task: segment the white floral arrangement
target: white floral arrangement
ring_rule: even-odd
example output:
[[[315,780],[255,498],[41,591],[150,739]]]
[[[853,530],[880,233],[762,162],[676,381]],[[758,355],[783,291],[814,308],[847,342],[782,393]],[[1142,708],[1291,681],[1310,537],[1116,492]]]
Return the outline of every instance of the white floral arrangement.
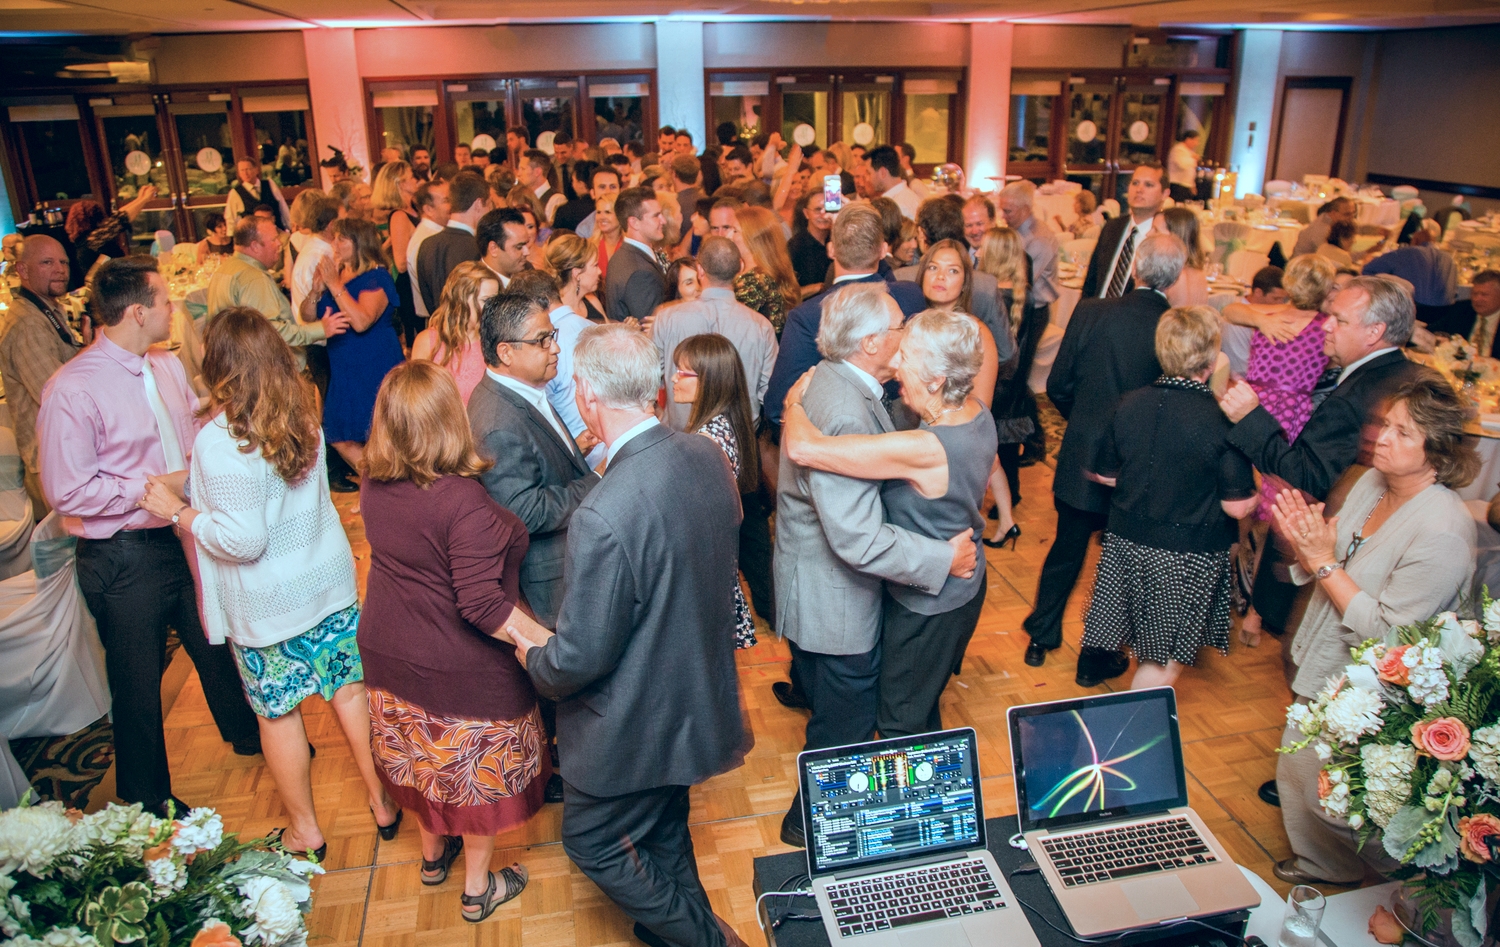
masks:
[[[1291,705],[1287,720],[1304,738],[1280,750],[1289,754],[1311,747],[1322,762],[1317,795],[1324,812],[1356,829],[1361,845],[1373,837],[1401,867],[1394,873],[1415,897],[1422,933],[1432,929],[1449,910],[1454,939],[1463,947],[1481,947],[1487,933],[1486,899],[1500,879],[1500,605],[1484,593],[1475,619],[1463,619],[1452,611],[1390,632],[1384,641],[1370,638],[1351,650],[1352,662],[1308,703]]]
[[[305,915],[311,908],[310,876],[323,873],[321,866],[272,848],[267,839],[244,843],[224,831],[221,817],[211,808],[195,808],[176,819],[157,818],[138,806],[111,805],[89,816],[55,802],[32,805],[25,800],[20,807],[0,813],[0,944],[4,947],[100,947],[139,943],[153,947],[306,947]]]

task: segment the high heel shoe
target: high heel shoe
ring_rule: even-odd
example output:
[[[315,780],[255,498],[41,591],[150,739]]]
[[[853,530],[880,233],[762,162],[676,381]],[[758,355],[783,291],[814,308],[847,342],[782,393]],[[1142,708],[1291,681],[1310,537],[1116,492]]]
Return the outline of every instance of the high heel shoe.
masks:
[[[378,823],[378,816],[376,824],[378,832],[381,838],[386,841],[394,840],[401,824],[404,814],[404,810],[398,810],[398,814],[395,820],[391,823],[387,825],[382,825]],[[371,807],[372,817],[374,814],[373,806]]]
[[[1019,539],[1021,532],[1018,524],[1013,524],[1011,528],[1002,536],[997,539],[984,538],[982,541],[985,546],[992,548],[1004,548],[1008,541],[1014,551]]]

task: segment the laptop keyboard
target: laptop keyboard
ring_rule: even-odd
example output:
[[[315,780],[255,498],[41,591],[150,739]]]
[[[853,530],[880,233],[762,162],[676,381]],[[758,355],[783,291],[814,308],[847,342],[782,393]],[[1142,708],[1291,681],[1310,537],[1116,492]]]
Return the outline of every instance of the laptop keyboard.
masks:
[[[1185,816],[1170,819],[1043,838],[1041,844],[1067,887],[1071,887],[1114,880],[1138,874],[1172,870],[1199,864],[1216,862],[1217,858]]]
[[[996,883],[980,858],[828,885],[826,889],[841,936],[846,937],[998,909],[1006,906]]]

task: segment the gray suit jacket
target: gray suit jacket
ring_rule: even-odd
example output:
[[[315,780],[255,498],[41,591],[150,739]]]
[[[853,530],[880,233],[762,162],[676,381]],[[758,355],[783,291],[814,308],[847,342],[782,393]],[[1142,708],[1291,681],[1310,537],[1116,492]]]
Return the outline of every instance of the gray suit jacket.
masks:
[[[881,630],[882,579],[935,594],[942,589],[951,566],[953,550],[945,540],[928,538],[886,523],[881,497],[882,481],[854,479],[798,466],[783,451],[780,464],[774,563],[778,631],[807,651],[833,655],[858,654],[872,650]],[[825,434],[876,434],[895,430],[879,397],[843,362],[823,361],[801,402],[813,423]]]
[[[571,515],[600,478],[590,470],[574,442],[561,438],[536,408],[486,374],[470,396],[468,415],[479,453],[496,464],[479,478],[492,498],[525,522],[531,543],[520,569],[520,586],[539,623],[549,628],[555,627],[563,593],[563,577],[568,528]]]
[[[610,321],[621,321],[633,317],[643,322],[667,297],[665,274],[654,258],[648,256],[638,248],[623,242],[609,262],[604,289],[606,315]]]
[[[558,701],[557,733],[564,752],[560,774],[571,785],[591,795],[610,797],[668,785],[693,785],[736,765],[749,746],[740,712],[733,640],[740,514],[738,492],[722,452],[710,439],[654,425],[621,446],[601,482],[575,511],[568,537],[565,593],[556,636],[528,653],[527,667],[539,693]]]
[[[1008,312],[1002,312],[1000,305],[1001,299],[996,278],[988,273],[977,270],[973,270],[972,301],[973,315],[989,328],[996,344],[1000,368],[999,379],[1003,381],[1009,378],[1018,355],[1018,349]],[[920,282],[916,264],[894,270],[897,281]],[[992,399],[992,393],[978,393],[987,403]]]
[[[665,419],[675,430],[685,430],[691,413],[691,405],[678,405],[672,395],[673,354],[682,340],[695,335],[713,333],[726,337],[739,355],[745,374],[753,422],[758,418],[778,352],[775,330],[765,317],[737,301],[731,289],[707,286],[699,299],[672,304],[663,308],[653,324],[652,337],[662,355],[666,382],[667,404]]]

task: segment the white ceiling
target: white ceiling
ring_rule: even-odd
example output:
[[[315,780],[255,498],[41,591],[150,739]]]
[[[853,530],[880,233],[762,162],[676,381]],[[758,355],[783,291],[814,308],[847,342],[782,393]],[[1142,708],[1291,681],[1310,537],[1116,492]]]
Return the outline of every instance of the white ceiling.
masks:
[[[367,27],[657,19],[674,16],[697,19],[942,20],[1000,20],[1152,26],[1287,26],[1295,28],[1412,28],[1500,22],[1500,0],[942,0],[613,0],[245,0],[0,0],[0,35],[166,33],[308,28],[314,26]]]

